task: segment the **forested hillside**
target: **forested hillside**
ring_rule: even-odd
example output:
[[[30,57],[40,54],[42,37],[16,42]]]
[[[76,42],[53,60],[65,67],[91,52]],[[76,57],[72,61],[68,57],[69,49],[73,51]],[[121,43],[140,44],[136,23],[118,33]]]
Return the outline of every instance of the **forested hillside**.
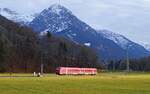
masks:
[[[63,38],[53,36],[48,30],[48,34],[44,36],[40,36],[36,33],[32,31],[32,29],[25,27],[10,21],[5,18],[1,16],[0,17],[0,72],[35,72],[33,71],[39,72],[41,64],[45,65],[44,66],[44,72],[54,72],[56,67],[64,66],[83,67],[100,67],[97,56],[95,53],[95,51],[82,45],[79,45],[72,42]]]

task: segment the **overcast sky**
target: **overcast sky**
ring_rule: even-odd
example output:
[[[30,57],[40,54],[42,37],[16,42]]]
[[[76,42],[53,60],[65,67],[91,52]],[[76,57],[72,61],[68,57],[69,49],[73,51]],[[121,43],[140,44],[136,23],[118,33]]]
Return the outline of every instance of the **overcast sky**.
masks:
[[[134,41],[139,43],[140,42],[150,43],[150,0],[61,0],[61,4],[68,8],[69,9],[79,18],[83,21],[87,23],[91,26],[96,29],[107,29],[117,33],[121,34]],[[37,13],[41,11],[46,8],[55,3],[59,3],[59,0],[0,0],[0,7],[6,7],[11,8],[11,9],[21,13],[28,14]]]

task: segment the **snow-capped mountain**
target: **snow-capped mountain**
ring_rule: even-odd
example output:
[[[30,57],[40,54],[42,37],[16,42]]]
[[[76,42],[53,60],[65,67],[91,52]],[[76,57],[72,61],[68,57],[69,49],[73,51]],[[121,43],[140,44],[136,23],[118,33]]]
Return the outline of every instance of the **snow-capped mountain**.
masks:
[[[8,19],[13,21],[16,22],[23,24],[29,23],[30,22],[34,19],[34,15],[29,15],[29,16],[17,13],[16,11],[12,11],[11,9],[5,8],[0,8],[0,15],[1,15],[7,18]]]
[[[131,41],[125,37],[119,34],[117,34],[113,32],[106,30],[99,30],[98,32],[104,36],[105,37],[113,41],[124,49],[126,49],[126,48],[128,45],[129,44],[132,42],[133,41]]]
[[[144,48],[146,49],[144,50],[150,51],[149,47],[150,49],[150,45],[146,44],[145,43],[143,47],[143,44],[142,46],[136,43],[135,43],[132,41],[128,39],[124,36],[110,31],[106,30],[98,30],[98,33],[102,35],[106,38],[111,40],[123,49],[125,50],[129,49],[128,50],[132,52],[133,51],[137,52],[136,51],[138,47],[138,51],[143,49]]]
[[[42,21],[41,24],[42,23],[40,27],[38,26],[36,29],[36,31],[41,31],[50,30],[52,32],[60,32],[70,27],[69,26],[71,23],[72,25],[71,21],[70,16],[73,16],[71,12],[72,11],[67,10],[65,7],[58,5],[54,4],[56,5],[52,5],[50,8],[46,9],[40,13],[41,14],[37,17],[36,21],[39,22],[37,21]],[[39,25],[40,23],[34,24],[35,20],[29,24],[33,25],[31,24],[35,25]],[[42,19],[43,18],[45,19]]]
[[[63,6],[55,4],[48,8],[42,11],[29,25],[31,27],[36,31],[41,33],[41,31],[43,35],[47,30],[57,36],[62,36],[68,38],[68,39],[73,41],[76,43],[84,45],[92,48],[96,50],[96,51],[99,55],[101,57],[104,59],[118,59],[125,58],[126,56],[126,52],[127,48],[128,48],[129,54],[131,58],[136,58],[148,55],[149,54],[147,50],[143,47],[135,43],[120,35],[119,35],[112,33],[105,32],[104,30],[98,32],[94,29],[79,19],[69,10]],[[128,47],[129,45],[132,47]]]

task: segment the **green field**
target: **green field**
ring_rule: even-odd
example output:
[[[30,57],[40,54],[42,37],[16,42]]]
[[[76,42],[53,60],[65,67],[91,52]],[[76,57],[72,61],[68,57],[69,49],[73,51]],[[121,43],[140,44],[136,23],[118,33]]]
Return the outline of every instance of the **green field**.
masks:
[[[132,73],[128,74],[120,73],[101,73],[96,76],[58,76],[53,74],[47,75],[44,77],[39,78],[37,77],[0,77],[0,94],[150,94],[150,74],[148,73]],[[13,76],[31,76],[31,74],[16,74]],[[0,76],[6,76],[9,74],[0,74]]]

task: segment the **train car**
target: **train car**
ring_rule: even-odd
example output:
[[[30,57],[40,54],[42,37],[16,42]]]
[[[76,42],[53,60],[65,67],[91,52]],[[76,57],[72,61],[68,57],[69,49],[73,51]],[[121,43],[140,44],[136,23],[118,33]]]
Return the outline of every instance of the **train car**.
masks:
[[[56,69],[56,74],[61,75],[96,75],[97,73],[97,69],[95,68],[82,68],[68,67],[60,67]]]

